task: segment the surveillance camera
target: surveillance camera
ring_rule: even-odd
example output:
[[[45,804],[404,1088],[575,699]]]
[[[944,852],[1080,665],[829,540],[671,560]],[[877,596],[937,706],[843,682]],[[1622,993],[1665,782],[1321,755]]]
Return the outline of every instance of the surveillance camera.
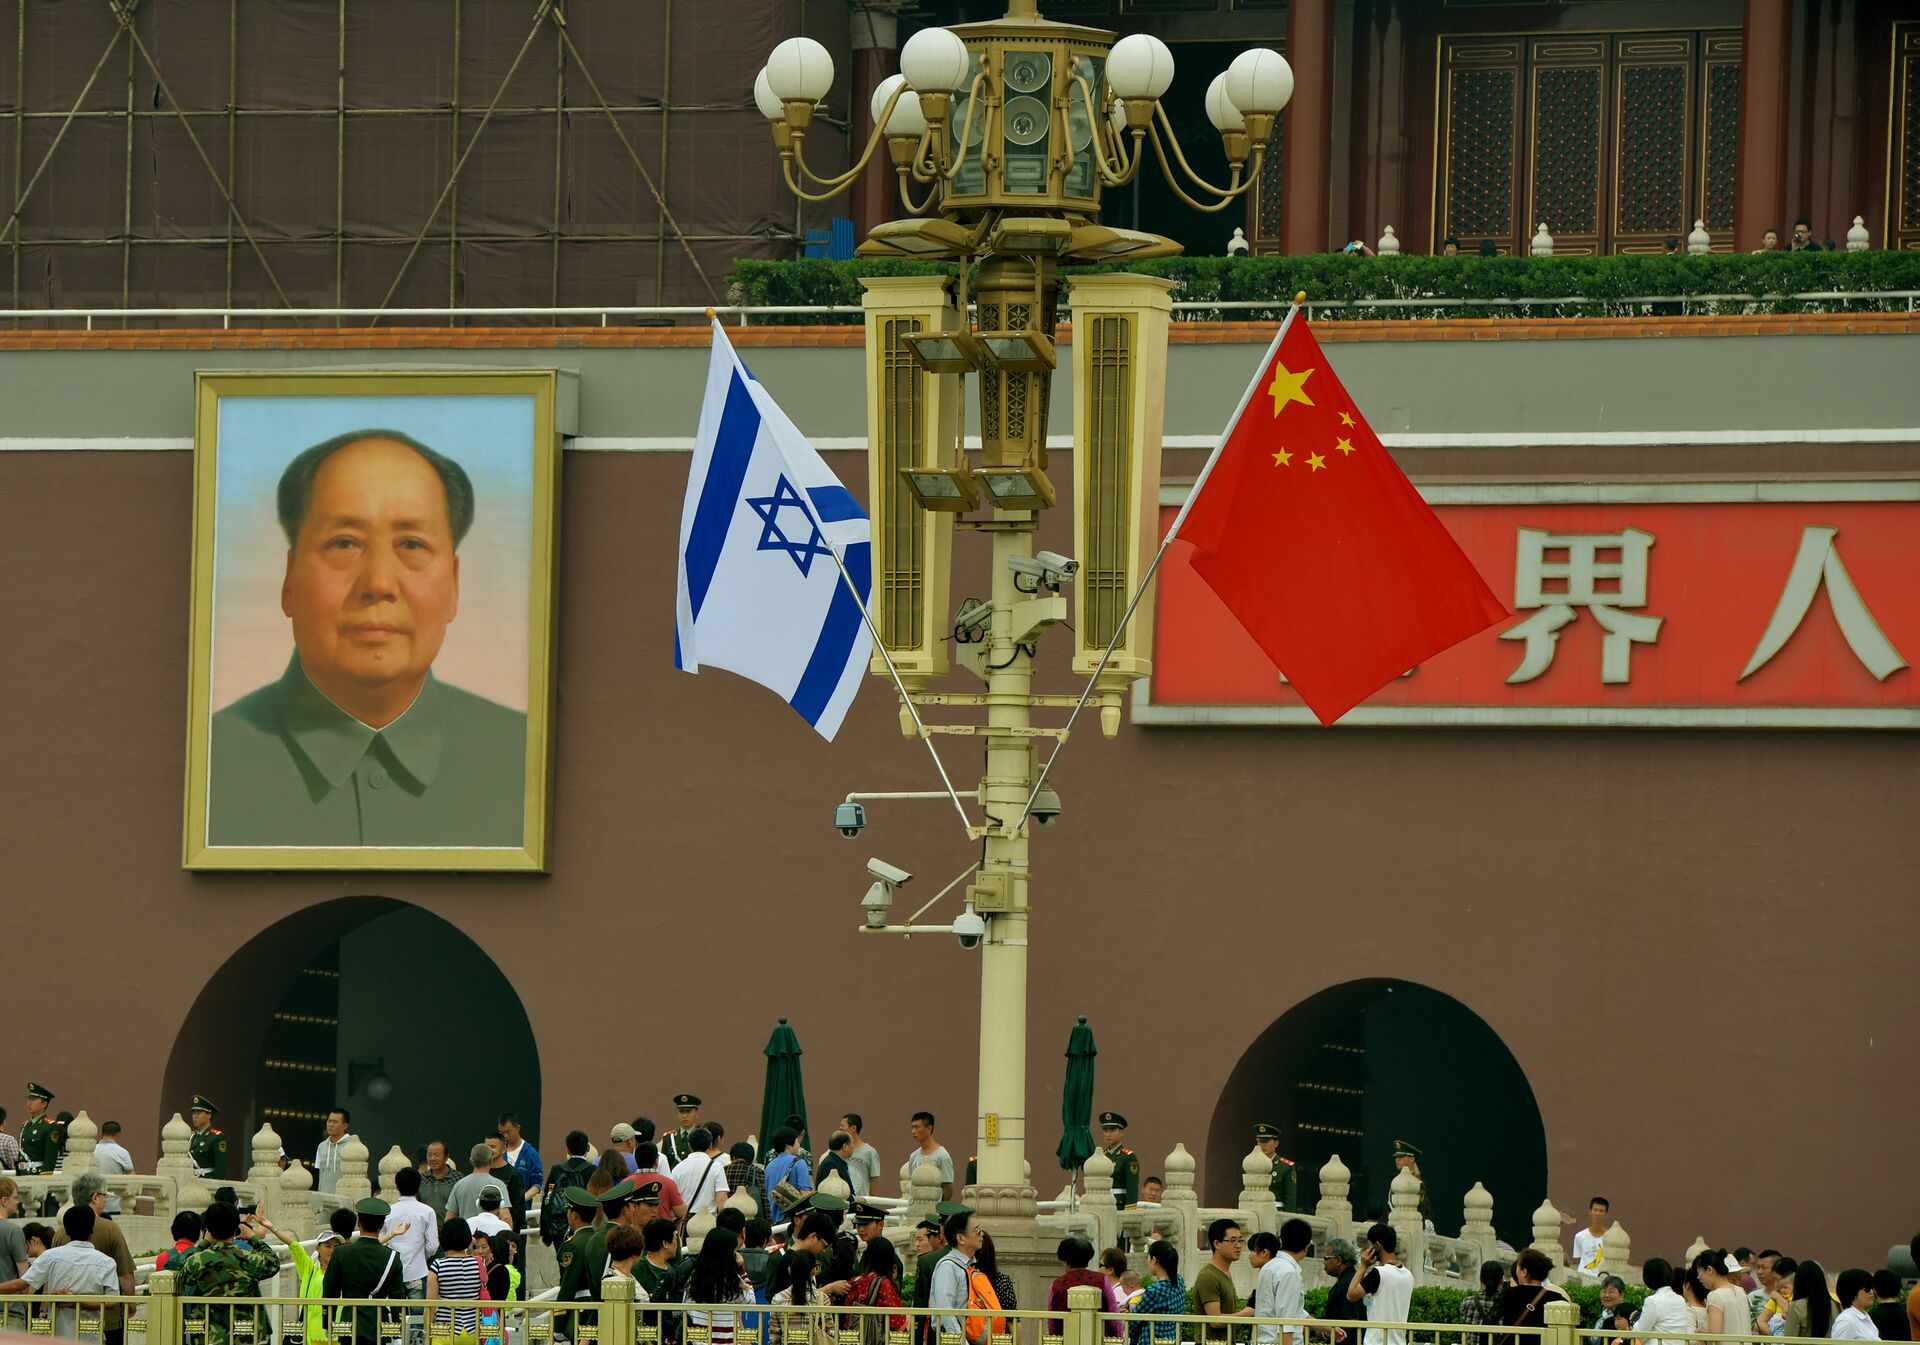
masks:
[[[1032,591],[1043,587],[1057,590],[1064,582],[1073,578],[1080,566],[1076,560],[1048,551],[1043,551],[1031,558],[1016,556],[1009,557],[1008,564],[1017,576],[1025,576],[1033,582]]]
[[[985,638],[985,627],[992,615],[992,605],[977,598],[970,597],[963,600],[953,619],[954,638],[960,643],[975,643]]]
[[[952,930],[962,949],[969,950],[978,948],[986,938],[987,926],[983,918],[968,907],[955,919]]]
[[[1056,823],[1062,810],[1062,805],[1060,797],[1050,784],[1043,784],[1035,794],[1030,809],[1031,815],[1040,826],[1051,826]]]
[[[867,819],[863,805],[857,802],[847,801],[836,806],[835,813],[835,826],[845,838],[856,838],[866,825]]]
[[[902,886],[911,881],[913,875],[877,858],[870,858],[867,865],[868,870],[872,876],[890,887]]]
[[[876,881],[870,887],[861,903],[865,924],[870,928],[879,929],[885,926],[893,901],[893,888],[884,882]]]

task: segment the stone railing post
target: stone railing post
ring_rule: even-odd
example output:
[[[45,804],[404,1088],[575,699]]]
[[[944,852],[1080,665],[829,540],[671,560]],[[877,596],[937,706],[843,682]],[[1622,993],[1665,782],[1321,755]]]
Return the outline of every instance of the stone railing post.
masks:
[[[635,1306],[637,1283],[630,1275],[623,1274],[603,1280],[599,1287],[603,1305],[599,1313],[599,1345],[634,1345],[637,1322]],[[706,1217],[711,1227],[712,1217],[710,1212]]]
[[[413,1164],[396,1143],[378,1162],[379,1185],[380,1197],[390,1202],[397,1197],[394,1179],[399,1171]]]
[[[837,1172],[829,1174],[824,1180],[820,1182],[817,1189],[820,1193],[836,1196],[842,1200],[851,1202],[853,1195],[851,1185]]]
[[[1353,1235],[1353,1213],[1349,1198],[1351,1174],[1336,1152],[1319,1171],[1320,1192],[1315,1211],[1317,1216],[1329,1223],[1330,1237],[1348,1239]]]
[[[934,1215],[935,1207],[942,1199],[940,1174],[933,1163],[922,1163],[913,1169],[906,1188],[908,1203],[906,1212],[910,1226],[922,1218]]]
[[[732,1188],[726,1203],[727,1208],[738,1210],[747,1218],[755,1217],[759,1212],[759,1192],[750,1191],[745,1185]]]
[[[1601,1270],[1603,1274],[1621,1275],[1625,1279],[1630,1268],[1631,1248],[1630,1236],[1620,1223],[1615,1221],[1603,1236]]]
[[[1686,1263],[1689,1265],[1701,1254],[1712,1249],[1704,1236],[1696,1236],[1695,1240],[1687,1249],[1685,1253]]]
[[[1098,1232],[1094,1240],[1097,1247],[1111,1246],[1118,1240],[1118,1208],[1112,1180],[1114,1165],[1104,1150],[1096,1149],[1084,1164],[1085,1193],[1081,1202],[1081,1210],[1094,1220]]]
[[[1463,1219],[1461,1239],[1474,1244],[1481,1263],[1493,1258],[1497,1237],[1492,1222],[1494,1200],[1481,1182],[1476,1182],[1463,1199]],[[1474,1266],[1474,1275],[1463,1274],[1463,1280],[1470,1285],[1477,1282],[1478,1266]]]
[[[1427,1279],[1425,1253],[1426,1235],[1423,1217],[1419,1208],[1421,1181],[1409,1167],[1397,1172],[1390,1185],[1388,1223],[1395,1231],[1400,1264],[1412,1273],[1416,1287]]]
[[[304,1241],[316,1232],[310,1194],[314,1184],[313,1174],[302,1163],[292,1163],[285,1171],[277,1174],[281,1206],[279,1225],[290,1239]]]
[[[1067,1305],[1068,1311],[1063,1323],[1062,1345],[1099,1345],[1102,1340],[1102,1326],[1097,1317],[1104,1300],[1100,1291],[1090,1286],[1074,1286],[1068,1289]]]
[[[717,1215],[709,1208],[705,1208],[689,1217],[686,1227],[686,1249],[689,1254],[697,1254],[704,1242],[705,1237],[717,1226]],[[789,1235],[791,1241],[794,1236]]]
[[[251,1139],[251,1164],[246,1175],[246,1181],[254,1187],[261,1210],[270,1220],[278,1219],[282,1208],[282,1173],[279,1167],[278,1157],[281,1146],[281,1138],[270,1124],[264,1123]]]
[[[69,1178],[88,1173],[98,1173],[99,1167],[94,1152],[97,1144],[98,1128],[83,1108],[68,1126],[67,1150],[60,1169],[61,1173]]]
[[[149,1277],[147,1284],[148,1301],[145,1308],[147,1345],[181,1345],[183,1335],[179,1275],[172,1271],[155,1271]],[[181,1119],[176,1115],[175,1123]]]
[[[1568,1299],[1553,1297],[1543,1304],[1546,1329],[1541,1345],[1574,1345],[1576,1331],[1580,1324],[1580,1309]]]
[[[341,1173],[336,1185],[336,1193],[349,1207],[373,1194],[368,1174],[369,1152],[358,1136],[352,1136],[340,1151]]]
[[[1274,1160],[1263,1153],[1256,1143],[1241,1162],[1242,1186],[1238,1201],[1238,1208],[1250,1223],[1249,1231],[1278,1231],[1279,1216],[1271,1187]]]
[[[163,1179],[162,1185],[171,1187],[164,1201],[156,1201],[155,1216],[169,1220],[179,1207],[178,1189],[181,1185],[194,1179],[194,1167],[189,1152],[192,1131],[177,1111],[163,1127],[161,1134],[161,1155],[156,1164],[156,1174]]]
[[[212,1202],[212,1192],[196,1179],[190,1178],[177,1187],[176,1205],[180,1211],[190,1211],[203,1215]]]
[[[1547,1255],[1555,1268],[1563,1268],[1566,1263],[1566,1254],[1560,1239],[1562,1223],[1560,1213],[1547,1198],[1534,1212],[1531,1220],[1534,1237],[1531,1247]]]

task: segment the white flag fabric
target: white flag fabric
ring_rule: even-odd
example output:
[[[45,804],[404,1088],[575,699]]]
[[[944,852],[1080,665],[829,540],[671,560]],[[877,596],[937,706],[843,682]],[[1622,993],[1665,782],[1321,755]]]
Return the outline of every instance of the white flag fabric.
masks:
[[[709,666],[734,672],[776,692],[828,741],[838,732],[866,669],[872,645],[861,611],[871,593],[871,529],[867,514],[743,364],[717,321],[713,325],[711,359],[681,521],[676,622],[675,666],[692,673]],[[833,557],[836,550],[858,596],[857,602]]]

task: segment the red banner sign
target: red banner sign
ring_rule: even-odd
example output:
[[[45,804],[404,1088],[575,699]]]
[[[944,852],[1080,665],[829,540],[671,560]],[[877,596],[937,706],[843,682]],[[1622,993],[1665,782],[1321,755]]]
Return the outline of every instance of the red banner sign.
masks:
[[[1920,657],[1920,482],[1799,482],[1617,485],[1536,484],[1432,486],[1422,492],[1514,617],[1408,672],[1340,721],[1345,724],[1920,727],[1920,676],[1909,664]],[[1275,668],[1191,569],[1185,545],[1176,541],[1161,568],[1153,677],[1136,692],[1135,719],[1142,724],[1310,724],[1315,722]],[[1163,499],[1162,528],[1171,522],[1177,500]]]

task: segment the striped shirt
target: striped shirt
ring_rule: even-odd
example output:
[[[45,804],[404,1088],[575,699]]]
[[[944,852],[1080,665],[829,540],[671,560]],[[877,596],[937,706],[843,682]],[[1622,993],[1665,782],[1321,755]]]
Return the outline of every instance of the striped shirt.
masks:
[[[439,1298],[447,1300],[478,1300],[483,1284],[483,1280],[479,1259],[469,1254],[436,1258],[428,1268],[437,1278]],[[474,1333],[476,1327],[476,1309],[472,1307],[435,1310],[435,1324],[446,1324],[451,1313],[456,1334]]]

